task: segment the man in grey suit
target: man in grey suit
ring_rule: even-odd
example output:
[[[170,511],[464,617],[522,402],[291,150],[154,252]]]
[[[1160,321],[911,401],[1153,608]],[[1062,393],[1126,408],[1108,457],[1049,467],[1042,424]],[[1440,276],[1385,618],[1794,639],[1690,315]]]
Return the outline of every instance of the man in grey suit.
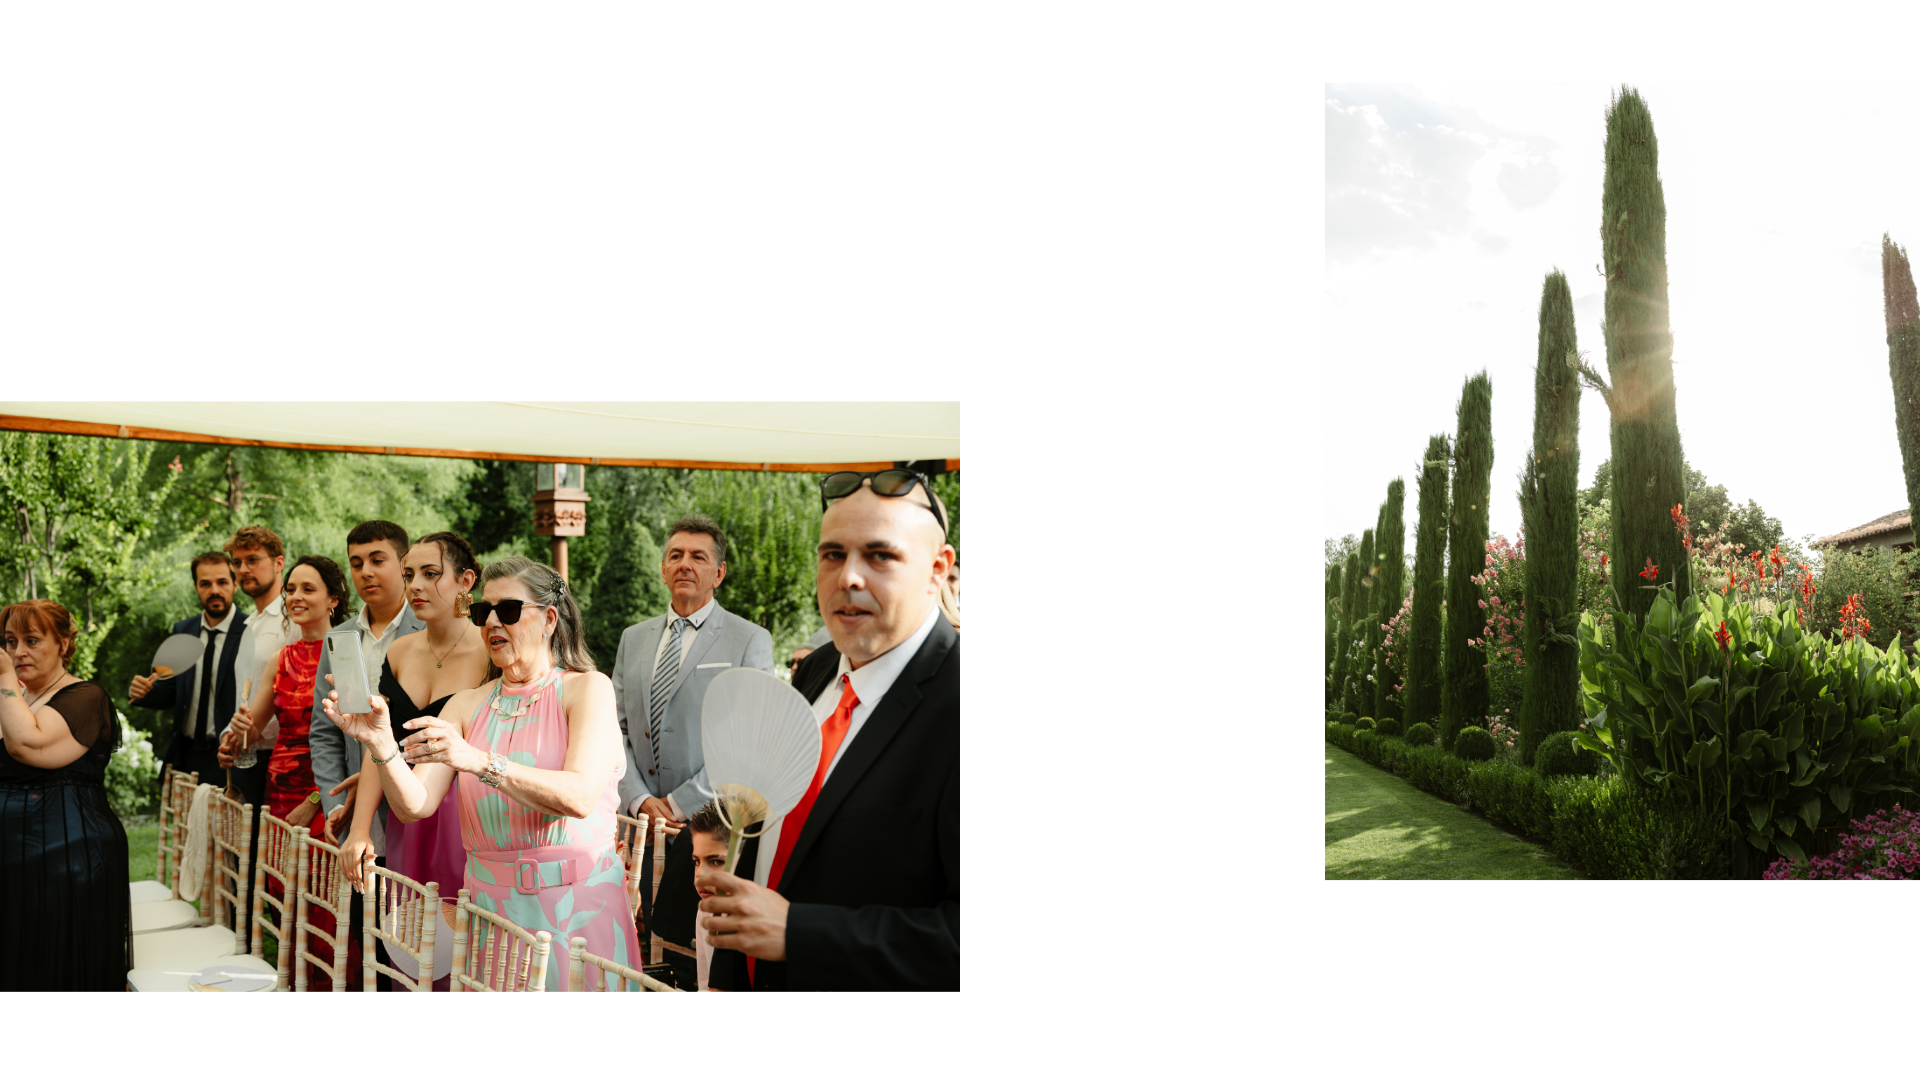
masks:
[[[401,568],[409,544],[406,529],[392,522],[376,520],[361,523],[348,533],[349,576],[362,605],[351,625],[359,631],[371,689],[378,687],[386,650],[396,638],[425,628],[405,601]],[[325,832],[330,842],[341,843],[348,837],[354,793],[352,784],[339,792],[334,789],[359,773],[361,747],[357,740],[347,738],[326,716],[321,703],[333,688],[328,679],[331,669],[329,653],[322,649],[316,675],[310,737],[313,773],[327,816]],[[372,835],[376,854],[384,855],[384,832],[379,815],[375,817]]]
[[[670,526],[662,563],[662,577],[672,597],[670,612],[624,630],[611,674],[618,718],[626,743],[629,765],[619,787],[627,811],[684,822],[707,800],[699,789],[711,786],[703,771],[700,721],[704,695],[714,676],[733,667],[750,667],[774,673],[769,631],[724,610],[713,596],[726,575],[726,542],[720,527],[709,517],[694,513]],[[669,940],[690,945],[698,896],[692,884],[690,835],[684,828],[671,843],[657,903],[647,912],[648,926]]]

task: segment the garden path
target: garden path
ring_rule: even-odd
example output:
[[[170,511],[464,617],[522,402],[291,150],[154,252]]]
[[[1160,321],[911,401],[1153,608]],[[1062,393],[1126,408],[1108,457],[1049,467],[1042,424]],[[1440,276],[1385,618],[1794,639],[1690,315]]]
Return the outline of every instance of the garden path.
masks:
[[[1326,879],[1569,879],[1583,876],[1538,845],[1511,835],[1478,816],[1436,797],[1333,746],[1326,745]]]

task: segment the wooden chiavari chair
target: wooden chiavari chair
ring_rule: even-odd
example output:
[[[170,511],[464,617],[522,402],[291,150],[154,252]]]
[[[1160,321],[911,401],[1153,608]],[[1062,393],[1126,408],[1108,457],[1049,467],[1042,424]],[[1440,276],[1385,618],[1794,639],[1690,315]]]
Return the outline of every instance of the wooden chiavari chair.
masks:
[[[190,973],[215,963],[232,970],[272,974],[274,969],[256,955],[246,955],[244,896],[248,879],[254,877],[252,834],[252,807],[214,791],[209,800],[212,851],[210,865],[213,882],[202,898],[212,914],[211,925],[137,936],[135,940],[135,967],[128,975],[128,985],[142,992],[185,991]]]
[[[256,863],[252,901],[250,956],[264,959],[264,938],[271,935],[276,943],[276,991],[289,991],[291,983],[291,959],[295,949],[295,915],[299,885],[298,870],[306,828],[293,825],[269,813],[261,813],[261,835]],[[272,895],[269,879],[279,884],[279,896]],[[264,918],[270,908],[273,915],[271,922]]]
[[[193,927],[210,926],[214,879],[212,851],[208,850],[199,891],[199,908],[181,896],[180,883],[189,844],[188,812],[198,787],[197,773],[177,773],[173,774],[175,782],[175,801],[172,824],[171,847],[173,879],[169,898],[133,906],[130,913],[131,932],[137,937]],[[136,966],[146,966],[139,962],[136,949]]]
[[[154,879],[129,883],[130,903],[137,904],[178,899],[177,893],[167,872],[171,864],[173,832],[175,825],[175,789],[172,766],[163,766],[161,775],[157,819],[158,828],[155,875]]]
[[[430,993],[434,979],[436,936],[442,916],[437,882],[421,883],[376,865],[370,852],[363,861],[363,894],[362,990],[369,993],[377,990],[377,973],[384,973],[409,991]],[[411,977],[378,960],[377,941],[385,942],[390,952],[404,952],[416,963],[416,975]]]
[[[295,947],[293,959],[295,992],[308,992],[308,963],[328,976],[331,992],[345,992],[350,933],[349,884],[340,868],[340,849],[302,831],[296,871]],[[315,908],[328,912],[334,918],[334,931],[330,933],[321,930],[312,919]],[[332,953],[331,960],[322,960],[311,946],[313,939],[327,943]]]
[[[449,991],[544,992],[551,949],[551,934],[546,931],[529,932],[503,917],[472,904],[467,888],[458,893],[454,930],[454,952]]]
[[[640,915],[643,861],[647,841],[648,818],[645,814],[634,817],[616,813],[616,853],[625,868],[627,896],[630,916],[638,919]]]
[[[626,992],[630,982],[632,991],[655,992],[679,992],[675,988],[634,969],[611,960],[586,952],[586,938],[576,937],[570,941],[571,963],[569,977],[569,992],[598,991]]]

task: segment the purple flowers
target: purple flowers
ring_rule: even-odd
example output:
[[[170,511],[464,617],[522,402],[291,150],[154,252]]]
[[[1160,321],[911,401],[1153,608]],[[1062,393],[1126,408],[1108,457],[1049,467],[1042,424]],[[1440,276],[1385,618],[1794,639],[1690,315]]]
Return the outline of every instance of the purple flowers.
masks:
[[[1920,814],[1903,809],[1897,804],[1889,811],[1877,811],[1864,819],[1852,819],[1853,832],[1841,835],[1839,847],[1831,854],[1800,862],[1785,857],[1776,861],[1762,875],[1763,880],[1853,879],[1862,880],[1920,879]]]

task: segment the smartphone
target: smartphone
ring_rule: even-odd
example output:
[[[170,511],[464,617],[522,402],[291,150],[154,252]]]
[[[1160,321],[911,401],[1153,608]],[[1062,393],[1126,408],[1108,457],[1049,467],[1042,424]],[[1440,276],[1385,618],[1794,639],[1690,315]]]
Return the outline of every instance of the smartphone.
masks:
[[[330,630],[325,636],[324,647],[327,651],[334,690],[338,692],[337,710],[343,714],[363,714],[371,712],[370,691],[360,636],[358,629]]]

